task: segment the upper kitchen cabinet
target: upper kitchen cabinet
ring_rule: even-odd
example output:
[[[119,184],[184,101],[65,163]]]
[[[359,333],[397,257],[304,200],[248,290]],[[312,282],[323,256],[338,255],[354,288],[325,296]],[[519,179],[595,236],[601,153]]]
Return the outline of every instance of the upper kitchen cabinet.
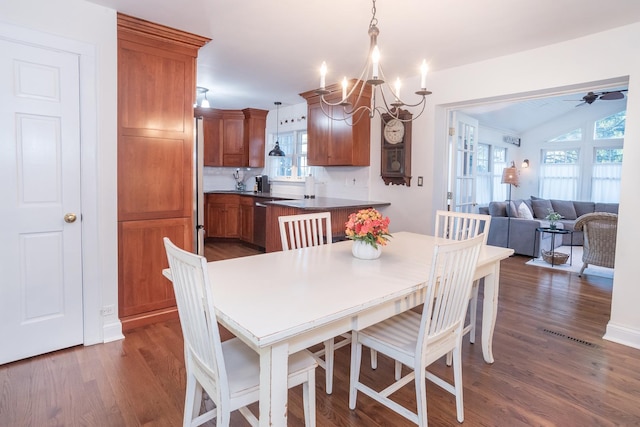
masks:
[[[198,51],[209,39],[124,15],[118,13],[118,158],[117,163],[118,207],[118,264],[119,314],[124,330],[170,317],[178,317],[172,285],[160,272],[168,266],[161,237],[168,237],[177,245],[189,251],[193,250],[195,230],[193,216],[193,151],[193,105],[195,97],[196,60]]]
[[[320,105],[320,95],[316,94],[315,90],[299,94],[307,101],[308,109],[307,135],[308,139],[308,164],[314,166],[370,166],[370,119],[368,113],[364,111],[353,119],[341,120],[332,120],[324,114],[323,109],[330,115],[337,118],[344,118],[344,107],[336,106]],[[324,97],[328,102],[335,103],[342,101],[341,85],[335,84],[326,88],[331,92]],[[359,105],[369,105],[371,97],[370,87],[366,86]],[[359,94],[355,93],[349,100],[353,104]],[[352,80],[351,85],[355,84],[356,80]]]
[[[203,118],[204,146],[204,166],[225,167],[264,167],[265,132],[267,111],[255,109],[233,110],[224,110],[201,108],[196,108],[194,116]]]
[[[265,144],[266,122],[266,118],[268,111],[250,108],[242,110],[244,117],[244,151],[247,157],[247,167],[264,167],[265,155]]]

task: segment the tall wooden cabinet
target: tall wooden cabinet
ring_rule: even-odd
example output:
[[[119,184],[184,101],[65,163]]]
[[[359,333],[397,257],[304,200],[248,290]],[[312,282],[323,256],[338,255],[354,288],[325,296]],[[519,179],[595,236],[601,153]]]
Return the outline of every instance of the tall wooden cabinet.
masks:
[[[320,105],[321,97],[312,91],[299,94],[306,99],[308,106],[307,135],[308,135],[307,156],[308,164],[315,166],[370,166],[370,118],[365,110],[354,119],[340,120],[332,120],[323,112],[323,108],[334,118],[344,118],[344,107]],[[335,103],[341,101],[342,95],[341,88],[338,84],[326,87],[331,93],[325,96],[328,102]],[[371,97],[370,87],[366,87],[359,105],[369,105]],[[349,99],[354,104],[357,92]],[[351,85],[355,84],[356,80],[352,80]]]
[[[177,315],[171,283],[160,272],[168,266],[162,239],[166,236],[179,246],[192,251],[194,240],[193,201],[193,107],[195,96],[196,53],[209,39],[179,31],[118,13],[118,168],[119,314],[124,330]]]

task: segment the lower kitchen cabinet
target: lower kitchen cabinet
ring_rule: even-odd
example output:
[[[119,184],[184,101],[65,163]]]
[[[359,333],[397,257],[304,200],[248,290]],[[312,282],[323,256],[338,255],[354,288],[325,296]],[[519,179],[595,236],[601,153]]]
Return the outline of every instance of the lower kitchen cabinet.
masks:
[[[207,194],[206,198],[205,215],[206,224],[205,229],[206,233],[206,237],[231,238],[240,238],[240,196],[236,195],[214,194]]]
[[[254,238],[254,197],[240,197],[240,236],[241,240],[255,245]]]

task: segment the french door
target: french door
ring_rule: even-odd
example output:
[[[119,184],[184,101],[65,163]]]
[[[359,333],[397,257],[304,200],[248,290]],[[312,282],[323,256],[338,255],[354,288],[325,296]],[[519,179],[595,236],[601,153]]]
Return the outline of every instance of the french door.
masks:
[[[476,188],[477,180],[476,173],[477,151],[478,121],[459,112],[451,111],[449,119],[449,129],[448,158],[449,162],[447,200],[450,210],[460,212],[477,213]]]

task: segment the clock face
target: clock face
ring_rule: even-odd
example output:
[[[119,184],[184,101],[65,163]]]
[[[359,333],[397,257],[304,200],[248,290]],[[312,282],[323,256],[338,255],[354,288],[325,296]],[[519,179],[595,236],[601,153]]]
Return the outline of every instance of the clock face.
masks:
[[[387,142],[391,144],[397,144],[403,141],[405,129],[404,124],[400,120],[396,119],[392,119],[385,125],[384,130],[384,137]]]

